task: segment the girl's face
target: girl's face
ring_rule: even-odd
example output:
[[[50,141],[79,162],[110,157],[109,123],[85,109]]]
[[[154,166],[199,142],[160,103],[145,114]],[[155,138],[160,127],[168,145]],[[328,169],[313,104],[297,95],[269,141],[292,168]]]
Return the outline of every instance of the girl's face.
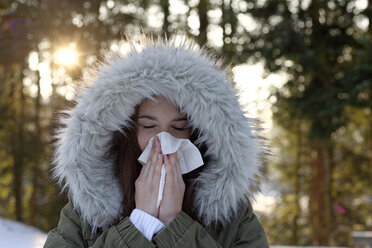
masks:
[[[136,125],[137,140],[142,152],[147,145],[149,140],[154,136],[163,131],[167,132],[174,136],[178,138],[189,139],[190,137],[190,129],[188,126],[187,118],[185,114],[180,113],[171,102],[166,99],[162,97],[155,97],[156,102],[149,99],[146,99],[139,105],[138,114]]]

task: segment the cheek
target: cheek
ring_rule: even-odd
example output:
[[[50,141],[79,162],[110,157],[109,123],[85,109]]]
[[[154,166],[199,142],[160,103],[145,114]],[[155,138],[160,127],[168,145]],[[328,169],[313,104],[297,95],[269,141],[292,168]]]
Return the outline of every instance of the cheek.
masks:
[[[169,130],[168,132],[175,137],[181,139],[189,139],[190,137],[190,130],[186,130],[181,132],[172,130]]]
[[[186,139],[190,139],[190,133],[188,132],[184,132],[186,133],[181,134],[180,137],[177,138]]]
[[[144,150],[147,145],[149,141],[155,134],[154,135],[148,132],[146,132],[139,130],[137,133],[137,141],[142,152]]]

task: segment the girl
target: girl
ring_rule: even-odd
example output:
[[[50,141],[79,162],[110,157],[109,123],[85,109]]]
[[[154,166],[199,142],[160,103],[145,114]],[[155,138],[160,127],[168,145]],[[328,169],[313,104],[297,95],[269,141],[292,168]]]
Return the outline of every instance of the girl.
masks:
[[[133,48],[126,56],[118,55],[111,56],[96,70],[86,84],[86,89],[80,95],[76,106],[70,113],[71,118],[64,120],[66,126],[59,130],[55,161],[54,175],[69,193],[69,203],[62,209],[58,227],[50,231],[44,247],[235,247],[268,247],[265,232],[254,214],[248,199],[252,194],[250,190],[257,188],[256,179],[260,174],[260,158],[261,148],[253,133],[251,120],[246,118],[232,87],[232,82],[222,64],[190,42],[184,42],[178,45],[174,42],[163,41],[153,42],[144,40],[140,51]],[[204,165],[182,176],[177,154],[162,155],[159,139],[155,137],[147,163],[142,166],[137,160],[151,138],[166,131],[176,138],[189,139],[199,149],[204,161]],[[163,196],[160,205],[156,207],[162,164],[165,164],[166,174]]]

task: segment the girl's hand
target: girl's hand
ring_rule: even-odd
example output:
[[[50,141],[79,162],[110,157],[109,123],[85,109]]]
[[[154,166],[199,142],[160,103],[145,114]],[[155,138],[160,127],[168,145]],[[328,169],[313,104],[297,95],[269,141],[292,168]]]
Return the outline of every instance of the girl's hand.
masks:
[[[163,163],[163,157],[161,153],[161,150],[159,138],[156,136],[153,143],[152,148],[147,164],[143,165],[139,176],[135,182],[135,202],[136,208],[141,210],[157,218],[159,217],[159,212],[156,207],[161,174],[161,167]]]
[[[177,153],[172,153],[174,154],[163,155],[166,171],[166,176],[163,195],[162,200],[159,207],[159,220],[163,222],[166,226],[170,223],[182,209],[182,204],[184,196],[185,188],[185,184],[183,180],[181,171],[177,155]]]

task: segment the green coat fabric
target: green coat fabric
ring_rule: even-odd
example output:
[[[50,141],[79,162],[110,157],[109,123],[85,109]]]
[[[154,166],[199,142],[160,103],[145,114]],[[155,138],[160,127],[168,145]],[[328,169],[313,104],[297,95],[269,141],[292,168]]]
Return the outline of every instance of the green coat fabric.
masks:
[[[208,248],[232,247],[237,248],[244,247],[261,248],[265,248],[269,247],[264,230],[252,210],[251,205],[246,205],[241,211],[238,217],[233,220],[228,228],[217,228],[211,227],[206,229],[200,224],[184,212],[180,212],[172,222],[158,234],[154,236],[151,242],[133,225],[128,217],[123,218],[118,224],[111,227],[107,230],[92,237],[92,231],[89,225],[81,222],[80,217],[73,208],[70,202],[62,210],[58,227],[50,231],[46,242],[44,248],[73,247],[89,247],[93,248],[104,247],[125,247],[129,248],[136,247],[160,247],[164,248],[169,247],[185,247],[189,248],[193,247]]]

